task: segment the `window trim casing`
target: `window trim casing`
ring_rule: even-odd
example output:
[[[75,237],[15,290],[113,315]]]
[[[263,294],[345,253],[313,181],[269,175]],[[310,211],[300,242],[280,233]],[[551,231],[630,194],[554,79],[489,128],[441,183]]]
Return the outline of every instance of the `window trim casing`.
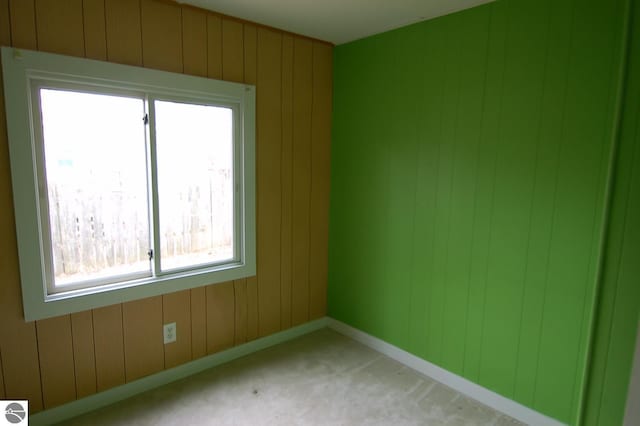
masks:
[[[255,86],[197,77],[145,68],[14,48],[1,47],[7,123],[18,251],[25,320],[30,321],[173,292],[256,275],[255,177]],[[50,295],[47,290],[43,252],[43,232],[39,215],[43,214],[40,205],[36,160],[37,151],[35,145],[31,99],[31,80],[50,80],[83,84],[123,91],[131,90],[151,94],[155,100],[167,95],[173,99],[184,97],[192,102],[200,99],[205,102],[237,103],[239,110],[239,146],[234,148],[242,168],[242,179],[236,193],[242,204],[240,262],[200,271],[170,273],[87,289],[69,291]]]

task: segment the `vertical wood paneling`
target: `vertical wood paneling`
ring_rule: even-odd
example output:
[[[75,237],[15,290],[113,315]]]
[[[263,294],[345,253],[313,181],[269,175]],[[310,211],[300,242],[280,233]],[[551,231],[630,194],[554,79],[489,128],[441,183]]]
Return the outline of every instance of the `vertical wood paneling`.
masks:
[[[518,366],[516,378],[515,397],[529,405],[533,405],[542,319],[545,296],[545,283],[549,258],[549,246],[552,237],[551,230],[553,215],[556,175],[559,168],[559,150],[562,145],[563,107],[562,99],[566,96],[566,82],[570,49],[571,29],[566,23],[573,13],[571,4],[557,4],[549,18],[549,33],[547,37],[547,54],[545,60],[545,71],[539,132],[537,136],[539,140],[536,157],[536,175],[531,212],[531,221],[530,230],[537,230],[529,235],[527,273],[523,298],[522,319],[519,334],[523,336],[537,336],[534,338],[520,339],[518,347]],[[552,143],[541,143],[545,141],[552,141]]]
[[[430,325],[429,321],[431,297],[431,287],[426,285],[433,272],[433,262],[427,261],[434,255],[435,211],[439,151],[440,117],[442,99],[444,95],[442,82],[445,74],[445,62],[442,58],[444,47],[442,38],[436,36],[439,27],[434,25],[422,29],[423,42],[418,64],[423,65],[429,63],[428,67],[420,67],[424,72],[417,85],[417,100],[416,114],[422,118],[416,128],[418,149],[417,150],[416,203],[414,233],[412,241],[413,247],[410,297],[409,310],[409,350],[427,359],[428,341],[427,337]]]
[[[496,178],[489,252],[486,293],[486,307],[483,333],[484,339],[481,360],[480,380],[495,391],[511,396],[515,385],[515,377],[519,326],[521,319],[521,307],[528,252],[527,244],[530,233],[531,208],[534,180],[536,145],[535,135],[539,126],[541,99],[543,85],[545,44],[548,14],[538,3],[509,9],[505,54],[508,65],[503,78],[504,96],[498,148],[499,158],[495,169]],[[526,85],[522,85],[522,74],[532,72]],[[503,347],[502,351],[496,354],[495,347]]]
[[[244,81],[244,34],[243,25],[235,20],[223,19],[222,24],[222,77],[224,80],[240,82]],[[247,292],[246,279],[241,280],[237,280],[233,282],[234,305],[234,344],[237,345],[247,341]]]
[[[84,56],[85,50],[84,44],[83,17],[83,7],[82,0],[74,0],[61,2],[54,0],[36,0],[36,14],[38,49],[50,52],[75,56]]]
[[[256,26],[249,24],[244,24],[244,82],[250,84],[256,84],[257,76],[257,30]],[[255,276],[247,278],[247,340],[250,341],[258,338],[258,294],[257,279]],[[259,206],[257,206],[257,215],[259,215]],[[257,182],[257,189],[259,192],[259,183]],[[257,96],[261,96],[258,92]]]
[[[192,336],[191,329],[192,325],[191,316],[191,290],[182,291],[162,296],[163,324],[176,322],[176,342],[171,343],[164,345],[164,368],[170,368],[192,360]]]
[[[570,107],[565,109],[562,143],[559,149],[560,161],[556,182],[551,243],[549,249],[548,277],[542,319],[542,330],[538,356],[539,373],[536,382],[535,407],[544,407],[549,414],[557,418],[574,420],[576,394],[582,385],[582,368],[586,354],[581,353],[586,332],[585,308],[591,308],[596,257],[602,219],[602,198],[604,194],[607,162],[611,139],[600,135],[610,134],[614,106],[610,104],[614,98],[619,57],[621,2],[609,4],[595,2],[582,5],[574,13],[571,37],[572,53],[567,67],[572,77],[567,80],[565,100]],[[559,381],[558,376],[570,373],[571,379]],[[571,399],[573,404],[565,405],[565,399]],[[545,389],[553,389],[553,397]]]
[[[634,53],[640,50],[640,4],[633,1],[629,17],[635,24],[630,29],[626,68],[625,95],[623,99],[616,156],[610,205],[610,216],[604,249],[606,254],[600,286],[600,298],[596,312],[592,357],[588,373],[588,385],[583,402],[581,424],[588,426],[611,424],[623,424],[625,405],[634,404],[630,394],[630,378],[633,366],[637,329],[633,326],[640,316],[640,287],[637,280],[640,275],[640,264],[638,260],[640,251],[640,56]],[[624,424],[631,424],[628,417]],[[627,406],[627,416],[631,407]]]
[[[282,142],[281,175],[282,192],[281,199],[281,268],[281,326],[283,330],[291,327],[292,317],[291,313],[292,271],[292,189],[293,120],[293,36],[285,34],[282,38]]]
[[[315,319],[325,316],[327,311],[327,301],[326,286],[328,275],[329,200],[330,178],[331,111],[332,101],[332,48],[325,43],[313,42],[313,94],[311,132],[311,179],[310,210],[309,293],[309,319]]]
[[[293,156],[292,223],[292,325],[297,325],[309,320],[309,230],[310,208],[311,162],[311,130],[312,96],[313,83],[312,78],[312,42],[306,39],[295,37],[294,42],[293,73]]]
[[[5,399],[5,391],[4,380],[2,364],[2,355],[0,352],[0,399]]]
[[[142,66],[142,42],[140,8],[140,0],[105,0],[106,30],[107,52],[107,57],[109,61],[132,65]]]
[[[623,92],[619,92],[622,67],[633,61],[629,52],[634,52],[633,47],[626,51],[623,41],[627,36],[633,38],[640,11],[636,2],[615,1],[610,5],[596,4],[587,12],[589,18],[582,21],[576,29],[579,35],[578,42],[581,49],[590,44],[594,44],[597,53],[592,58],[598,63],[594,70],[595,78],[586,78],[581,84],[593,84],[597,80],[609,80],[609,90],[605,91],[601,88],[592,94],[580,94],[581,98],[576,103],[587,102],[591,108],[580,115],[578,121],[586,119],[592,121],[593,130],[599,125],[614,126],[619,116],[617,109],[632,92],[636,94],[634,101],[638,101],[637,92],[632,91],[623,79]],[[616,179],[610,177],[610,167],[615,164],[608,157],[614,150],[608,142],[614,138],[598,139],[587,129],[588,138],[584,140],[590,149],[585,150],[594,171],[599,169],[599,175],[588,175],[585,180],[591,179],[591,184],[580,181],[580,198],[586,199],[589,189],[599,181],[603,182],[602,189],[590,197],[594,207],[585,211],[591,215],[590,257],[584,278],[597,276],[602,261],[608,257],[602,253],[602,226],[613,221],[604,215],[602,205],[610,201],[605,188]],[[613,333],[618,338],[623,337],[609,366],[614,373],[616,385],[605,393],[612,404],[608,408],[613,410],[606,418],[617,422],[616,418],[622,418],[622,401],[630,374],[630,359],[633,355],[633,347],[636,335],[632,327],[627,327],[619,333]],[[573,363],[565,361],[569,368],[574,368],[573,399],[569,412],[573,415],[580,412],[585,403],[582,388],[588,385],[587,368],[594,354],[588,353],[592,330],[583,327],[578,338]],[[586,324],[594,318],[598,302],[597,288],[583,287],[577,279],[570,288],[575,291],[583,290],[578,299],[584,300],[581,312],[578,308],[574,313],[577,324]],[[632,324],[640,315],[639,304],[632,302],[616,311],[617,317],[625,324]],[[591,27],[607,36],[591,38],[591,34],[587,35],[581,34],[585,27]],[[639,293],[627,287],[623,298],[628,297],[630,301],[640,301]],[[593,97],[608,96],[612,103],[598,102],[595,106]],[[591,59],[582,54],[577,68],[581,67]],[[628,18],[632,20],[631,26],[625,34],[625,22]],[[635,276],[632,272],[623,279],[626,285],[630,284],[628,278]],[[601,142],[597,150],[595,141]],[[578,417],[577,423],[582,423],[582,418]],[[614,104],[614,99],[620,101],[618,105]],[[630,200],[638,200],[630,194]],[[633,226],[627,231],[633,234]],[[627,64],[621,61],[626,56]],[[637,255],[640,251],[631,251]]]
[[[13,47],[32,49],[36,49],[37,45],[37,38],[35,18],[35,9],[34,0],[9,0],[11,23],[11,39]]]
[[[63,4],[49,0],[0,0],[0,40],[2,44],[66,54],[253,84],[258,86],[258,170],[259,276],[112,306],[36,322],[26,324],[22,318],[15,233],[9,232],[2,241],[4,255],[0,259],[6,284],[0,288],[0,397],[29,399],[32,412],[96,393],[144,376],[276,331],[291,325],[292,305],[294,163],[294,95],[294,37],[283,33],[185,6],[154,0],[72,0]],[[309,255],[309,235],[322,233],[322,217],[317,232],[310,232],[309,203],[321,203],[321,189],[315,202],[311,198],[311,128],[313,72],[328,73],[315,82],[317,90],[330,90],[330,58],[314,65],[312,41],[300,39],[304,65],[297,68],[297,83],[306,93],[296,98],[299,106],[302,99],[302,126],[297,126],[297,136],[303,139],[304,182],[297,187],[305,189],[307,219],[298,222],[297,231],[306,236],[306,248],[298,260]],[[3,100],[0,98],[0,162],[4,164],[0,181],[0,223],[4,229],[14,229]],[[176,321],[178,329],[178,343],[162,345],[162,324]],[[310,297],[308,280],[309,262],[307,258],[301,311],[308,317]],[[321,111],[313,126],[320,140],[330,129],[321,127],[326,118]],[[321,110],[330,93],[323,93],[312,108]],[[322,294],[317,287],[319,307],[311,308],[322,313]],[[329,184],[315,180],[314,188]],[[318,283],[322,283],[323,270],[319,270]],[[318,152],[318,160],[322,162],[324,152]],[[332,50],[326,45],[318,45],[321,49]]]
[[[7,395],[28,399],[33,402],[33,409],[37,411],[42,409],[40,373],[36,335],[35,323],[24,323],[23,318],[17,255],[15,255],[15,234],[12,227],[13,217],[12,210],[6,209],[0,215],[0,223],[1,229],[9,230],[4,235],[1,247],[2,251],[5,255],[0,259],[0,267],[3,272],[3,284],[0,288],[0,353],[3,359],[4,375],[4,382]],[[4,118],[0,127],[0,162],[8,165],[8,156]],[[8,167],[2,171],[3,179],[0,189],[0,196],[3,203],[10,203],[11,192],[9,188],[8,173]],[[3,99],[0,103],[0,113],[4,112]],[[0,96],[4,96],[1,89]]]
[[[12,294],[10,298],[5,298],[9,292],[3,291],[2,295],[2,326],[0,330],[0,354],[2,355],[3,375],[6,396],[12,399],[28,399],[30,403],[30,411],[35,412],[41,411],[43,407],[40,366],[38,358],[38,350],[35,327],[35,323],[23,323],[21,312],[11,312],[11,308],[5,303],[13,301],[19,308],[20,294]],[[20,285],[17,279],[12,285]]]
[[[223,283],[215,284],[206,287],[207,312],[207,352],[211,354],[233,346],[235,338],[235,303],[233,281]]]
[[[195,359],[205,356],[207,353],[207,322],[206,309],[207,305],[206,292],[206,287],[201,287],[190,290],[191,325],[192,358]]]
[[[600,325],[595,338],[596,351],[591,368],[592,380],[585,406],[585,425],[622,424],[626,405],[627,414],[637,401],[632,400],[630,378],[633,366],[636,337],[633,325],[640,313],[640,287],[637,280],[640,272],[640,266],[637,261],[640,250],[640,169],[640,109],[631,105],[637,105],[640,94],[637,75],[640,63],[637,59],[630,58],[631,64],[628,69],[630,93],[635,93],[627,103],[625,110],[624,127],[618,159],[620,165],[616,173],[617,185],[613,199],[612,212],[615,216],[611,223],[611,232],[608,244],[611,253],[616,253],[605,264],[606,277],[602,284],[606,305],[602,307],[599,316]],[[631,53],[640,45],[640,36],[635,32]],[[635,19],[640,18],[640,12],[636,8]]]
[[[143,65],[147,67],[179,73],[183,71],[182,60],[182,24],[181,9],[178,5],[150,0],[142,0],[141,7]]]
[[[246,279],[241,279],[239,280],[234,280],[233,284],[234,288],[235,308],[235,329],[234,344],[237,345],[247,342],[247,286]]]
[[[332,177],[340,184],[332,186],[330,314],[400,346],[407,345],[428,360],[568,424],[576,424],[587,351],[588,314],[594,294],[606,179],[604,172],[611,142],[620,56],[625,1],[578,3],[566,0],[558,2],[496,2],[337,48],[335,58],[336,98],[333,128]],[[602,348],[593,388],[604,388],[605,367],[617,392],[604,392],[589,402],[593,424],[621,422],[609,414],[621,411],[621,379],[628,378],[628,357],[620,345],[610,353]],[[635,327],[637,302],[613,312],[614,289],[602,312]],[[633,339],[629,326],[604,326],[606,338]],[[412,154],[418,157],[417,183],[411,183]],[[595,414],[594,404],[609,407],[605,417]],[[407,258],[412,258],[413,275],[406,275]],[[416,221],[414,237],[407,236],[408,225]],[[633,299],[635,292],[624,289],[624,300]],[[409,323],[400,308],[410,305]],[[407,281],[411,281],[410,299],[406,299]],[[610,354],[616,362],[604,361]]]
[[[0,270],[4,276],[0,287],[0,353],[2,357],[3,377],[6,396],[17,399],[29,399],[31,412],[36,412],[43,409],[42,393],[35,323],[25,323],[23,319],[18,260],[12,197],[3,87],[0,87],[0,165],[0,203],[3,207],[0,211],[0,227],[3,231],[3,237],[0,241]],[[15,47],[36,49],[35,12],[33,1],[10,1],[10,15],[11,41]]]
[[[257,278],[254,276],[247,278],[247,284],[246,282],[247,292],[247,341],[255,340],[258,336],[258,303]]]
[[[0,44],[3,46],[11,46],[11,28],[10,19],[9,0],[0,0]]]
[[[83,13],[84,37],[85,57],[100,60],[106,60],[107,56],[106,43],[105,12],[105,0],[83,0]]]
[[[70,315],[36,321],[37,333],[44,407],[46,409],[74,400],[76,396],[76,391]]]
[[[102,391],[125,383],[125,370],[122,313],[122,305],[120,304],[92,310],[93,320],[96,374],[97,391]]]
[[[220,79],[222,78],[222,20],[219,16],[213,15],[207,15],[207,75],[209,78]]]
[[[358,205],[358,209],[345,209],[344,221],[335,221],[337,226],[332,228],[332,232],[342,235],[352,229],[359,244],[350,260],[339,250],[332,250],[330,262],[337,273],[346,265],[345,261],[352,262],[358,271],[339,279],[355,284],[352,286],[347,285],[329,287],[333,301],[338,297],[344,297],[345,304],[330,302],[332,316],[341,317],[352,310],[351,305],[356,303],[373,307],[375,302],[369,297],[377,294],[369,287],[374,285],[379,263],[370,261],[363,248],[373,246],[375,234],[368,231],[377,228],[376,222],[380,213],[375,209],[370,210],[368,200],[372,198],[374,188],[378,190],[377,181],[370,181],[374,171],[381,171],[374,165],[377,148],[374,144],[362,151],[362,160],[372,167],[353,173],[350,167],[346,167],[346,162],[350,162],[350,147],[346,144],[336,144],[336,151],[337,165],[332,172],[332,179],[343,182],[345,192],[333,191],[336,197],[331,200],[333,206],[343,205],[351,200]],[[378,79],[376,73],[369,74],[364,72],[360,75],[343,73],[337,81],[335,94],[348,93],[348,87],[358,87],[358,82],[363,81],[371,85]],[[374,51],[370,48],[352,55],[336,56],[336,69],[359,69],[360,64],[367,60]],[[373,98],[365,96],[369,91],[359,89],[356,94],[369,101],[362,104],[363,111],[370,121],[376,122],[376,117]],[[377,315],[359,315],[355,319],[359,327],[367,330],[377,318]],[[373,126],[360,126],[363,132],[359,137],[367,139],[374,137]],[[349,132],[347,122],[337,120],[335,129],[337,134],[343,131]],[[356,278],[362,273],[362,280]],[[335,280],[335,274],[330,281]],[[366,210],[367,214],[360,214]],[[355,190],[362,187],[361,191]]]
[[[281,150],[281,34],[264,28],[259,28],[257,43],[257,84],[258,88],[257,103],[257,115],[262,118],[257,121],[257,171],[258,193],[257,242],[257,270],[259,309],[259,335],[264,336],[280,330],[280,236],[281,208],[280,199],[281,189],[280,172]]]
[[[69,315],[37,321],[36,326],[38,342],[38,354],[40,362],[41,378],[44,408],[50,408],[76,399],[76,383],[71,320]],[[77,56],[85,56],[82,7],[82,0],[61,3],[48,0],[36,0],[36,29],[38,44],[38,49],[55,53]]]
[[[427,351],[427,356],[440,365],[442,361],[442,353],[445,295],[446,289],[447,261],[449,253],[448,246],[451,225],[451,200],[455,150],[456,108],[460,92],[458,81],[460,66],[458,62],[458,53],[456,49],[458,41],[458,29],[448,20],[443,28],[444,34],[444,56],[445,70],[442,83],[443,87],[442,103],[438,106],[441,110],[439,117],[439,135],[442,141],[439,147],[437,179],[436,188],[436,204],[434,210],[434,236],[433,282],[430,295],[429,337]]]
[[[502,111],[502,100],[504,89],[502,82],[505,69],[505,45],[508,3],[500,3],[491,8],[491,25],[489,29],[487,59],[487,76],[484,84],[485,88],[483,115],[483,124],[480,135],[480,147],[478,155],[478,174],[476,192],[476,203],[474,209],[473,241],[471,251],[470,281],[469,304],[467,319],[467,344],[465,352],[464,374],[477,381],[480,373],[483,336],[483,321],[486,309],[487,264],[488,264],[490,234],[492,219],[496,164],[499,160],[498,155],[499,124]]]
[[[244,35],[243,39],[244,43],[244,82],[250,84],[256,85],[257,63],[257,29],[255,25],[247,24],[243,24],[244,31]]]
[[[122,313],[125,362],[125,376],[127,382],[143,377],[162,370],[164,366],[162,315],[162,295],[130,302],[122,304]]]
[[[207,16],[204,12],[188,7],[182,7],[182,40],[183,62],[183,69],[184,73],[203,77],[207,77]]]
[[[456,25],[465,31],[459,31],[458,46],[467,46],[459,49],[459,82],[460,88],[455,117],[456,123],[454,160],[455,164],[452,175],[451,220],[455,225],[450,228],[448,246],[449,252],[445,285],[443,345],[443,366],[456,374],[461,374],[464,368],[468,304],[469,306],[471,256],[472,246],[469,236],[473,231],[473,210],[476,203],[479,148],[479,138],[481,127],[486,66],[480,66],[487,54],[487,24],[489,12],[486,8],[482,14],[461,13]],[[465,126],[459,126],[463,121]]]
[[[244,60],[243,37],[243,24],[237,21],[228,19],[223,19],[222,24],[222,78],[227,81],[243,82],[244,76]]]
[[[403,243],[410,240],[414,231],[414,216],[406,213],[413,210],[415,203],[416,177],[416,161],[412,142],[416,136],[415,127],[403,125],[403,112],[397,108],[390,108],[385,112],[385,108],[377,108],[372,120],[387,120],[389,124],[380,129],[382,140],[395,141],[393,147],[379,142],[376,147],[375,169],[379,167],[382,172],[378,177],[383,183],[380,198],[386,207],[376,220],[378,226],[382,227],[383,231],[380,235],[378,259],[388,259],[399,267],[393,268],[380,262],[379,270],[375,272],[374,285],[379,286],[386,280],[397,283],[394,289],[383,287],[380,297],[388,301],[376,316],[384,337],[396,336],[396,344],[405,349],[408,345],[408,322],[409,312],[406,308],[409,304],[410,265],[411,259],[410,245]],[[413,58],[414,50],[411,42],[399,43],[392,59],[378,70],[379,76],[385,76],[394,81],[414,81],[420,76],[410,64],[409,58]],[[400,87],[386,86],[380,88],[379,105],[393,105],[395,95],[406,100],[406,105],[411,111],[416,109],[412,88]],[[416,27],[407,33],[407,41],[416,39]],[[405,217],[402,221],[394,219],[399,216]],[[403,191],[395,191],[396,187],[402,187]],[[389,39],[387,45],[397,40]]]
[[[77,313],[71,314],[71,325],[73,344],[73,358],[75,370],[75,381],[77,398],[81,398],[96,393],[96,369],[93,322],[93,317],[91,311],[85,311]]]

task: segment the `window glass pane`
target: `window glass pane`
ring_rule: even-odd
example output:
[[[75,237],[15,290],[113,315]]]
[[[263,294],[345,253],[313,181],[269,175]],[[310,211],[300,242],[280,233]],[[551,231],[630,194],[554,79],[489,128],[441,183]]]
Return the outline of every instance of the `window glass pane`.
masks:
[[[150,275],[150,264],[147,253],[150,247],[145,135],[143,120],[144,102],[140,99],[60,90],[40,89],[46,175],[54,273],[54,283],[56,287],[88,280],[112,281],[115,276],[138,274]]]
[[[231,108],[162,101],[155,101],[159,210],[161,269],[166,270],[229,260],[234,257],[233,194],[232,112]]]

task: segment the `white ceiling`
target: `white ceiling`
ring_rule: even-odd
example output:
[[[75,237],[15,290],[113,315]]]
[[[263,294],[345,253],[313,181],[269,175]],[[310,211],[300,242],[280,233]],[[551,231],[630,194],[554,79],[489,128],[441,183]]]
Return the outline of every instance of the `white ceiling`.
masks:
[[[333,43],[337,45],[404,26],[489,2],[494,0],[178,0],[178,1],[221,13]]]

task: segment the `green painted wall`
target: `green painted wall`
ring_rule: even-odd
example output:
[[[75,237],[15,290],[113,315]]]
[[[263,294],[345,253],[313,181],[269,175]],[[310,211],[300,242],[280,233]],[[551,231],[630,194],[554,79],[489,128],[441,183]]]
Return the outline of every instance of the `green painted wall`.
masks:
[[[640,2],[634,0],[631,12],[631,27],[627,59],[626,77],[622,99],[621,119],[617,141],[614,173],[613,177],[615,184],[612,191],[610,217],[601,286],[598,292],[598,307],[594,340],[594,349],[590,372],[584,420],[586,425],[622,425],[633,355],[635,347],[636,329],[640,313],[640,21]]]
[[[608,179],[623,54],[625,0],[504,0],[337,47],[334,52],[334,90],[329,268],[329,315],[561,421],[577,423],[587,361],[591,316],[597,296]],[[622,365],[618,376],[604,375],[618,393],[604,397],[614,399],[626,391],[617,384],[629,367]],[[594,356],[593,371],[612,363]],[[628,336],[611,337],[625,342],[610,348],[626,351]],[[638,244],[628,247],[625,258],[638,257]],[[637,313],[637,302],[629,302],[629,315]],[[628,232],[624,225],[612,225],[612,231]],[[609,311],[612,323],[625,325]],[[598,309],[598,317],[607,316],[606,308]],[[620,195],[614,205],[627,203]]]

